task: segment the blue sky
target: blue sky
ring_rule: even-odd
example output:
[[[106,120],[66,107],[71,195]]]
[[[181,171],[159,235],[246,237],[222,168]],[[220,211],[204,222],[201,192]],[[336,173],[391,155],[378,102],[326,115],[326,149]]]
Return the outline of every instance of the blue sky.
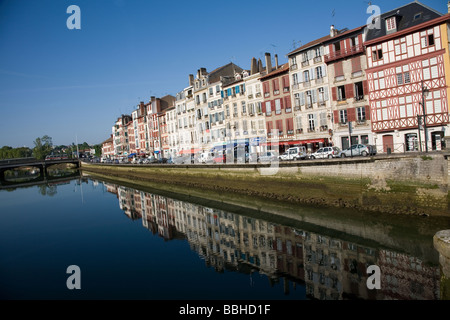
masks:
[[[354,28],[365,24],[370,15],[366,12],[369,1],[359,0],[340,1],[266,0],[215,1],[197,0],[193,1],[115,0],[0,0],[0,146],[33,146],[34,139],[45,135],[51,136],[55,145],[87,142],[91,144],[100,143],[108,138],[115,120],[122,114],[129,114],[140,101],[148,101],[151,96],[161,97],[168,94],[174,95],[188,86],[188,74],[194,74],[203,66],[209,71],[231,62],[249,70],[252,56],[264,60],[264,53],[278,54],[280,64],[287,62],[286,54],[299,46],[327,34],[332,23],[338,28]],[[66,11],[71,4],[81,8],[81,30],[69,30],[65,24],[70,15]],[[403,5],[410,1],[382,0],[371,2],[385,12]],[[447,13],[447,0],[425,0],[421,2],[443,13]]]

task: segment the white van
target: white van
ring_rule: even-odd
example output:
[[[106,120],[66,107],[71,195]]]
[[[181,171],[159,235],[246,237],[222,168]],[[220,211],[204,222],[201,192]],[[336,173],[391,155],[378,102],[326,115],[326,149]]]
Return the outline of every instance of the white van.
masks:
[[[305,147],[292,147],[294,148],[289,148],[287,151],[287,155],[286,159],[289,160],[304,160],[308,158],[307,152]]]
[[[207,163],[212,162],[213,158],[213,154],[209,152],[205,152],[201,153],[198,159],[200,163],[206,164]]]

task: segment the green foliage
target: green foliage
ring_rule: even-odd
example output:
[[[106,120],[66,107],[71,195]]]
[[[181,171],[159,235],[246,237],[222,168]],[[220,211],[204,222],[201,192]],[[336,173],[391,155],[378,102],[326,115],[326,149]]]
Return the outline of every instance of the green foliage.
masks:
[[[0,159],[5,159],[24,158],[31,157],[32,155],[32,151],[30,148],[26,147],[14,148],[7,146],[3,146],[0,150]]]
[[[51,152],[53,148],[52,138],[46,135],[41,138],[38,137],[34,142],[35,147],[33,149],[33,154],[36,159],[45,159],[46,156],[51,153]]]

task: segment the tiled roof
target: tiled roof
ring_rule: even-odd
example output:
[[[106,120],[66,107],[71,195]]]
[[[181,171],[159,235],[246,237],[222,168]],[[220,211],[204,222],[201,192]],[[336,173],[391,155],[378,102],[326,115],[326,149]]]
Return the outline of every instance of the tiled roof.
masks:
[[[289,63],[286,63],[282,65],[277,69],[273,69],[273,71],[261,77],[260,80],[261,80],[272,77],[276,76],[287,71],[289,71]]]
[[[385,19],[393,16],[397,16],[397,32],[413,27],[440,17],[442,16],[442,14],[427,6],[417,1],[415,1],[398,8],[385,13],[380,16],[380,28],[376,28],[368,29],[366,37],[366,42],[388,35],[387,34]]]

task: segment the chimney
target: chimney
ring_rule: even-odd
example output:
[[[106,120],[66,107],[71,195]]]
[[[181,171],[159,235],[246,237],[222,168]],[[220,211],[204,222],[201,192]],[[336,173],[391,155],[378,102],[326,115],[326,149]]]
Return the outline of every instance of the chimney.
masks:
[[[189,74],[189,86],[193,86],[194,84],[194,75],[193,74]]]
[[[258,67],[256,58],[253,57],[251,61],[251,70],[250,74],[252,75],[257,73],[258,71]]]
[[[207,73],[206,68],[201,68],[200,71],[201,75],[206,75]]]
[[[275,64],[277,70],[278,68],[278,56],[279,55],[275,54]]]
[[[263,72],[263,67],[261,59],[258,59],[258,71],[259,73]]]
[[[269,74],[272,70],[271,60],[271,56],[270,53],[265,53],[266,70],[267,74]]]
[[[450,1],[448,1],[448,13],[450,13]]]
[[[336,33],[335,26],[333,25],[331,25],[330,30],[330,36],[333,37],[337,34]]]

